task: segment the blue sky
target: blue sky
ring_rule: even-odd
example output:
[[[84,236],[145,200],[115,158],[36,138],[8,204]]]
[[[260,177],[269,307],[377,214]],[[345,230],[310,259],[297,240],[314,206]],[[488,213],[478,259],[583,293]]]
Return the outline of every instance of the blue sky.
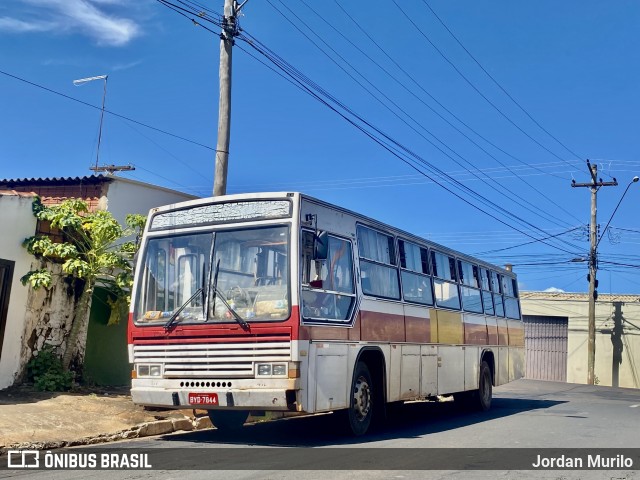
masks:
[[[460,250],[500,263],[513,262],[523,289],[586,291],[586,263],[569,262],[588,251],[589,189],[571,187],[571,181],[588,182],[587,158],[597,165],[604,182],[616,177],[620,185],[599,190],[598,219],[603,229],[633,176],[639,175],[640,65],[640,3],[632,1],[602,2],[581,0],[528,2],[459,0],[372,1],[252,0],[245,5],[240,22],[244,34],[258,40],[358,115],[356,122],[388,143],[386,150],[334,112],[257,60],[276,67],[241,38],[234,48],[232,118],[228,192],[298,190],[341,205]],[[103,86],[101,80],[74,87],[74,79],[108,74],[106,109],[123,117],[105,114],[99,163],[135,165],[136,170],[122,176],[204,196],[211,194],[217,125],[219,38],[154,0],[4,0],[0,5],[0,156],[3,178],[88,175],[96,157],[100,110],[18,80],[22,79],[99,108]],[[630,187],[600,245],[600,293],[640,293],[640,226],[638,221],[639,183]],[[198,0],[209,12],[222,12],[223,1]],[[218,33],[216,25],[200,22]],[[141,124],[190,140],[180,139]]]

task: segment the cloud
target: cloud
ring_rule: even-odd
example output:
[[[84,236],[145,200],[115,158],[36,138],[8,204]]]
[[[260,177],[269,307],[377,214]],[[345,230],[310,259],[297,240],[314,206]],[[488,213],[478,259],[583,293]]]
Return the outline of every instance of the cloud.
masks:
[[[120,71],[125,70],[136,67],[142,63],[142,60],[138,60],[123,64],[118,64],[113,66],[111,70],[114,71]]]
[[[13,32],[17,33],[50,31],[56,29],[56,24],[53,22],[29,22],[7,17],[0,17],[0,31]]]
[[[565,293],[565,291],[561,289],[555,287],[552,287],[545,289],[544,292],[555,293]]]
[[[116,7],[127,5],[120,0],[21,0],[22,5],[37,7],[28,11],[19,8],[13,9],[19,13],[23,13],[29,20],[18,18],[0,17],[0,31],[12,33],[49,32],[64,33],[80,33],[93,39],[98,45],[109,46],[123,46],[141,34],[141,28],[134,20],[110,13],[105,10],[123,10]]]

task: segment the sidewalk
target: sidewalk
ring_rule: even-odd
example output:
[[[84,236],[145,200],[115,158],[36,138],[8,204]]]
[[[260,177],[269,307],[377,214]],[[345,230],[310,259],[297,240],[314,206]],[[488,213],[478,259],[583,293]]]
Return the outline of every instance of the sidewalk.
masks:
[[[0,453],[9,448],[32,449],[44,449],[83,445],[183,431],[198,430],[212,427],[205,411],[183,410],[148,410],[133,404],[127,390],[100,390],[73,392],[38,392],[26,387],[18,387],[0,391]]]

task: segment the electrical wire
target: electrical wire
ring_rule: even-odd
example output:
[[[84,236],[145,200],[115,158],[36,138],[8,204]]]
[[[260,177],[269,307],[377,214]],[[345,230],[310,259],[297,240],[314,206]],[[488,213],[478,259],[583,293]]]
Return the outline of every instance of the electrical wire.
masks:
[[[119,118],[155,131],[181,140],[210,150],[215,151],[215,148],[206,145],[172,133],[139,121],[135,120],[131,118],[106,109],[104,109],[104,112]],[[1,74],[14,79],[38,88],[81,104],[98,110],[102,110],[102,108],[75,98],[28,80],[1,70],[0,73]]]
[[[465,46],[444,22],[438,14],[433,9],[427,0],[422,0],[423,2],[434,16],[458,44],[476,64],[507,97],[537,126],[560,145],[568,152],[577,158],[583,158],[582,156],[574,152],[555,136],[542,126],[517,100],[493,77],[477,59]]]
[[[401,71],[423,92],[444,110],[470,131],[490,145],[499,151],[522,164],[532,168],[537,168],[530,165],[499,147],[475,130],[461,119],[445,106],[430,93],[385,50],[357,21],[353,16],[349,14],[337,0],[333,1],[339,8],[356,26],[394,65],[397,69]],[[329,23],[306,3],[304,0],[299,0],[304,4],[324,21],[327,23],[352,45],[381,69],[424,105],[470,142],[495,161],[504,167],[508,168],[493,155],[476,142],[410,89],[394,75],[389,72]],[[535,191],[552,204],[570,216],[577,220],[573,214],[547,196],[534,186],[513,172],[511,172],[530,188]],[[542,174],[555,176],[564,180],[566,179],[544,170],[538,169]],[[563,160],[561,164],[567,164]]]
[[[442,171],[419,156],[372,125],[307,77],[293,67],[269,49],[256,39],[245,32],[237,37],[266,58],[300,87],[361,131],[370,138],[406,164],[467,204],[491,217],[508,227],[516,230],[533,239],[539,239],[504,221],[458,194],[429,174],[421,170],[418,165],[424,165],[436,174],[444,177],[456,186],[460,187],[487,206],[500,211],[504,214],[522,223],[528,224],[537,230],[538,228],[518,216],[491,202],[481,195],[450,178]],[[575,254],[561,247],[541,241],[551,247],[562,250],[568,253]],[[394,147],[403,152],[401,155]],[[329,101],[333,102],[336,106],[331,105]],[[346,115],[351,115],[355,120]],[[370,128],[373,132],[366,129]],[[338,109],[342,109],[344,113]],[[357,119],[361,124],[357,123]]]
[[[435,44],[411,18],[397,2],[396,0],[392,0],[392,1],[404,16],[414,27],[421,35],[436,51],[459,75],[467,84],[495,110],[506,120],[524,135],[541,148],[559,160],[564,161],[571,166],[575,166],[552,151],[528,133],[517,124],[474,85],[458,68]]]
[[[503,185],[494,178],[490,177],[474,167],[473,163],[454,150],[436,136],[392,100],[356,69],[321,37],[289,7],[280,0],[280,4],[285,8],[312,33],[322,41],[329,49],[352,69],[365,81],[397,109],[405,115],[441,145],[478,172],[484,176],[484,178],[463,165],[431,140],[423,135],[359,81],[348,72],[289,18],[269,0],[265,0],[269,4],[317,48],[332,61],[346,74],[377,101],[386,108],[397,118],[410,128],[417,134],[444,155],[480,181],[487,181],[499,185],[499,189],[490,186],[495,192],[535,215],[559,226],[567,226],[566,222],[561,225],[556,217],[552,216],[532,203],[522,199],[507,187]]]

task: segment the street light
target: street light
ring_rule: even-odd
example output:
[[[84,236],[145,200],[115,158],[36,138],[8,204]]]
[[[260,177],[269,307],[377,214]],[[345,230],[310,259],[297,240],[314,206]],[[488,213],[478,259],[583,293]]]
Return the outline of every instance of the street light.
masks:
[[[108,75],[101,75],[99,76],[89,77],[81,79],[76,80],[72,81],[75,86],[80,86],[86,83],[96,80],[104,80],[104,85],[100,121],[98,141],[96,159],[95,171],[98,171],[99,155],[101,141],[102,129],[104,115],[106,94],[107,88],[107,83]]]
[[[604,236],[615,214],[631,185],[639,181],[639,177],[638,176],[634,176],[627,186],[625,190],[613,212],[602,233],[596,244],[596,249],[597,247]]]

